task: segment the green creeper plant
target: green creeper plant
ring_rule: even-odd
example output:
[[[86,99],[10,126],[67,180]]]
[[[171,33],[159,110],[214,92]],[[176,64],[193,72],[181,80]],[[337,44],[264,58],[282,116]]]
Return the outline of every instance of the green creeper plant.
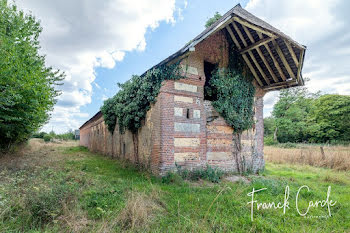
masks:
[[[101,109],[106,123],[110,132],[113,134],[117,123],[119,132],[122,134],[127,130],[131,131],[133,135],[134,151],[135,160],[136,164],[139,164],[138,151],[138,138],[137,136],[138,130],[142,125],[142,120],[144,120],[147,112],[150,108],[151,104],[155,102],[160,90],[163,80],[176,80],[182,78],[178,66],[179,62],[172,65],[165,65],[149,70],[144,76],[133,75],[131,79],[122,84],[118,83],[120,90],[115,96],[105,101]]]

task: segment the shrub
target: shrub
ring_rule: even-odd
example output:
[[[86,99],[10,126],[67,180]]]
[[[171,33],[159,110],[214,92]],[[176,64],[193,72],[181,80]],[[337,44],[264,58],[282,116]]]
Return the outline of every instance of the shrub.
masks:
[[[169,172],[164,176],[162,178],[162,183],[170,184],[171,183],[179,184],[182,183],[183,179],[178,173],[170,172]]]
[[[295,143],[288,142],[286,143],[282,143],[278,144],[278,147],[283,148],[296,148],[297,146],[297,144]]]
[[[195,169],[193,170],[183,169],[179,166],[177,166],[179,175],[184,179],[195,181],[197,181],[201,179],[210,181],[211,182],[216,183],[220,182],[221,179],[225,173],[225,172],[218,168],[213,167],[209,165],[208,165],[204,168]]]
[[[273,136],[266,136],[268,137],[264,137],[264,145],[271,146],[271,145],[275,145],[279,142],[276,142],[273,138]]]
[[[64,153],[68,154],[72,153],[85,152],[89,152],[88,148],[83,146],[77,146],[73,147],[69,147],[65,149]]]
[[[43,138],[45,142],[49,142],[53,139],[52,138],[50,135],[46,134],[46,136],[45,134]]]
[[[41,138],[41,139],[48,133],[44,132],[37,132],[33,134],[32,137],[33,138]]]

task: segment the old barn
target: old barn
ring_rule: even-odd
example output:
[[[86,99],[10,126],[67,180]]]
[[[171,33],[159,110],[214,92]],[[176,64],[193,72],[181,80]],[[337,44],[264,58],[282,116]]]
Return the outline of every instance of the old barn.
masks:
[[[150,108],[137,134],[138,140],[137,148],[141,164],[156,174],[163,174],[179,165],[190,169],[210,165],[229,171],[237,171],[237,163],[233,156],[232,136],[234,131],[216,111],[205,94],[205,87],[211,77],[211,73],[215,67],[227,67],[229,58],[231,45],[235,46],[254,78],[253,83],[256,90],[254,100],[254,115],[255,123],[253,127],[242,134],[242,152],[244,156],[247,170],[257,172],[264,167],[263,140],[263,97],[267,92],[275,90],[303,85],[303,79],[301,74],[306,47],[298,43],[277,29],[246,11],[238,4],[225,14],[217,21],[205,30],[174,54],[159,63],[155,67],[181,60],[180,65],[186,78],[178,80],[167,80],[163,82],[157,100]],[[102,112],[98,113],[80,127],[80,144],[87,147],[92,151],[99,152],[117,158],[129,160],[135,163],[133,136],[131,132],[127,131],[121,135],[117,126],[112,134],[108,131]]]

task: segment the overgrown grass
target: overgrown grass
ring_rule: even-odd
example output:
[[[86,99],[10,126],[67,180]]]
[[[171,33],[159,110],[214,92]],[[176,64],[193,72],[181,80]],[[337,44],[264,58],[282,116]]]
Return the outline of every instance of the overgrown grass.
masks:
[[[266,160],[270,162],[284,164],[288,163],[291,164],[298,164],[329,168],[337,170],[350,170],[350,146],[338,146],[320,145],[300,144],[286,143],[284,144],[278,144],[274,146],[266,146],[264,150]]]
[[[57,149],[62,155],[60,163],[55,162],[49,167],[38,166],[20,170],[5,169],[0,172],[0,232],[28,232],[33,231],[62,232],[119,232],[123,231],[142,232],[348,232],[350,228],[350,176],[349,172],[341,172],[301,165],[285,165],[268,163],[264,173],[260,176],[250,176],[251,184],[225,182],[213,183],[165,182],[145,172],[139,172],[135,169],[120,162],[88,152],[82,148],[76,147],[67,149]],[[259,202],[283,201],[286,184],[290,187],[289,207],[284,215],[282,209],[254,210],[254,222],[250,218],[250,206],[246,204],[251,199],[246,195],[254,189],[267,188],[267,190],[257,193],[255,197]],[[322,200],[326,198],[328,185],[332,187],[330,199],[338,202],[331,209],[332,216],[327,218],[328,213],[326,208],[316,208],[310,210],[306,218],[299,216],[295,208],[295,201],[297,190],[301,185],[309,185],[310,192],[302,191],[299,202],[303,212],[309,200]],[[308,216],[322,216],[317,218]]]

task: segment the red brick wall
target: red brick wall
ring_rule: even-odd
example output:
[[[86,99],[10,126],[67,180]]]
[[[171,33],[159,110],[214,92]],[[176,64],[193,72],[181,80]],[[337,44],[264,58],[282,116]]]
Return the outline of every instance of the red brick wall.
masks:
[[[134,147],[132,133],[128,130],[124,134],[120,134],[118,124],[117,124],[113,134],[110,133],[104,122],[102,115],[83,126],[80,130],[81,136],[80,141],[80,145],[88,147],[90,151],[101,153],[116,158],[133,162],[135,162],[134,151]],[[159,173],[159,165],[160,157],[159,159],[160,143],[160,115],[159,111],[160,107],[159,101],[157,101],[148,112],[142,126],[139,130],[138,135],[138,147],[140,163],[145,167],[151,170],[156,174]]]

